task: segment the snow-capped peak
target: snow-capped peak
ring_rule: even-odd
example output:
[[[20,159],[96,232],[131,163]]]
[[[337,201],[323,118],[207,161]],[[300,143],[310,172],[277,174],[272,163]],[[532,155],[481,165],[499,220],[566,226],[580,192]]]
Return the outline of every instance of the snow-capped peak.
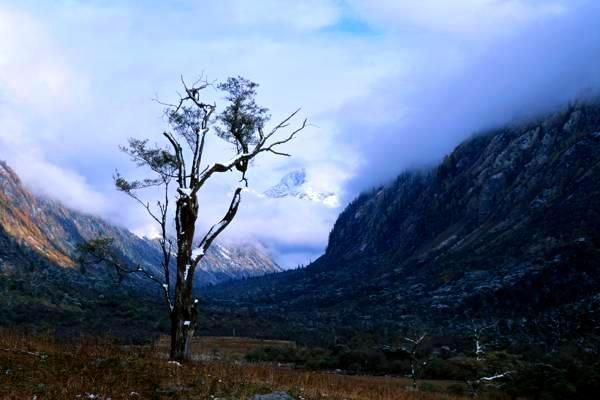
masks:
[[[335,193],[331,192],[325,192],[317,190],[309,185],[307,181],[306,169],[299,169],[291,172],[285,175],[278,184],[269,189],[264,192],[264,195],[271,198],[295,197],[300,199],[304,199],[324,204],[329,207],[339,207],[339,201]]]

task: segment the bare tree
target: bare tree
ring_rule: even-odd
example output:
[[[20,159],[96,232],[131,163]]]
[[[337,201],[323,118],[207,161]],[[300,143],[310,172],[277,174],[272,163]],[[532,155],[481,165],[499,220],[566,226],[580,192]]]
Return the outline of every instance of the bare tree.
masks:
[[[411,373],[411,377],[413,384],[413,389],[417,391],[417,382],[420,372],[421,368],[427,364],[427,360],[423,360],[420,356],[421,348],[427,336],[427,333],[422,333],[422,334],[409,337],[405,337],[404,340],[406,342],[405,351],[410,355]]]
[[[478,397],[482,389],[486,387],[494,387],[498,388],[502,386],[504,381],[510,378],[515,372],[511,370],[498,373],[488,374],[489,368],[486,357],[487,348],[484,342],[484,332],[497,327],[498,323],[486,324],[479,323],[471,321],[470,336],[473,341],[475,360],[473,367],[475,376],[471,379],[466,379],[466,383],[473,398]]]
[[[235,217],[239,207],[243,188],[248,186],[247,172],[253,159],[265,153],[281,156],[290,156],[280,150],[280,146],[292,141],[306,126],[306,119],[294,128],[289,128],[300,110],[295,111],[270,129],[265,129],[269,119],[268,110],[257,105],[255,101],[257,84],[240,77],[235,77],[215,86],[205,81],[200,81],[188,87],[182,77],[183,93],[176,104],[163,104],[170,129],[162,133],[167,145],[163,147],[150,145],[148,140],[130,139],[128,145],[121,148],[139,166],[147,167],[153,174],[147,179],[132,181],[125,179],[117,172],[115,176],[115,184],[118,190],[129,196],[143,207],[160,228],[160,246],[162,251],[161,272],[159,277],[141,266],[127,264],[113,246],[113,238],[97,238],[80,245],[82,261],[108,264],[115,268],[119,274],[139,274],[160,286],[171,321],[171,340],[170,359],[178,361],[189,359],[191,341],[198,323],[197,300],[193,299],[194,272],[215,239],[225,230]],[[198,217],[198,193],[209,179],[226,172],[239,173],[239,185],[233,192],[231,199],[221,220],[216,223],[196,242],[196,228]],[[234,153],[230,161],[205,164],[206,138],[211,131],[219,137],[233,145]],[[207,87],[214,87],[224,93],[227,104],[217,116],[217,106],[203,101],[200,96]],[[162,188],[162,198],[154,206],[143,200],[139,192],[145,188]],[[175,230],[174,236],[169,233],[169,224],[174,216]]]
[[[484,357],[485,353],[485,346],[483,343],[483,337],[486,331],[496,327],[498,323],[488,324],[481,324],[471,320],[471,337],[473,341],[474,349],[474,353],[476,357],[477,361],[482,361]]]
[[[501,388],[506,380],[511,378],[515,371],[507,371],[505,372],[491,375],[487,376],[478,377],[475,379],[466,380],[466,383],[473,398],[477,398],[484,387],[488,387]]]

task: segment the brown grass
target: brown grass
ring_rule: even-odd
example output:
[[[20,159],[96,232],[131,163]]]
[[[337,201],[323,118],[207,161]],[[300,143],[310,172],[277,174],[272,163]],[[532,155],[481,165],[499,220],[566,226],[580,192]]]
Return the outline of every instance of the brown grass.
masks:
[[[292,341],[259,339],[242,337],[226,337],[205,336],[194,338],[191,347],[191,351],[199,359],[204,359],[225,358],[230,360],[241,359],[251,351],[262,348],[296,348],[296,343]],[[170,341],[170,337],[161,337],[157,342],[156,346],[162,352],[167,355]]]
[[[270,365],[245,364],[225,361],[195,362],[180,366],[167,362],[160,346],[130,347],[119,346],[95,339],[82,339],[73,343],[59,343],[51,338],[26,337],[13,334],[0,333],[0,399],[50,399],[54,400],[95,398],[100,399],[248,399],[254,394],[275,391],[286,391],[301,399],[332,399],[406,400],[449,399],[453,397],[438,394],[406,392],[407,380],[395,378],[347,376],[282,368]]]

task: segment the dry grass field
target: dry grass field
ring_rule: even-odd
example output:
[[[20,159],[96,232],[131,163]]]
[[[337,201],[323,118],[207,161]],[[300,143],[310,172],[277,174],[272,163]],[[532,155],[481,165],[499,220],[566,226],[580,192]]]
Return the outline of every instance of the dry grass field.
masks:
[[[279,340],[269,340],[239,337],[222,337],[208,336],[194,338],[192,345],[192,351],[196,358],[201,360],[214,359],[241,360],[247,354],[252,351],[261,348],[286,348],[290,347],[295,348],[296,346],[295,342]],[[157,342],[156,347],[167,356],[170,337],[161,337]]]
[[[247,399],[258,393],[266,393],[274,391],[286,391],[300,399],[326,399],[337,400],[365,399],[373,400],[452,399],[453,397],[441,394],[412,392],[406,390],[408,380],[395,378],[347,376],[282,368],[270,365],[246,364],[234,361],[208,361],[192,362],[183,366],[167,362],[164,357],[164,342],[155,346],[123,347],[95,339],[82,339],[72,343],[59,343],[52,338],[42,337],[28,337],[7,333],[0,333],[0,399],[49,399],[53,400],[96,399]],[[234,339],[208,338],[199,341],[199,348],[211,348],[217,344],[225,343],[229,346],[227,351],[239,352],[242,345],[251,346],[252,341],[237,343]]]

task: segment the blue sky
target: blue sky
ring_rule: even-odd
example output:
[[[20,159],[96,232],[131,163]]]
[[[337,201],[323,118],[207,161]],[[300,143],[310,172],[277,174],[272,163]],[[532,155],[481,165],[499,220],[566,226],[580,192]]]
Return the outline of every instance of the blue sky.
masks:
[[[177,92],[181,73],[191,80],[203,74],[214,80],[240,74],[261,83],[259,99],[277,119],[299,107],[313,125],[288,150],[295,155],[290,159],[266,158],[257,162],[251,176],[251,188],[259,192],[275,184],[285,173],[304,166],[313,188],[337,192],[346,202],[362,190],[386,181],[405,168],[432,164],[471,133],[528,114],[544,112],[598,86],[599,5],[587,0],[338,0],[114,1],[0,1],[0,159],[7,159],[33,189],[83,211],[98,214],[142,234],[152,234],[153,228],[142,212],[113,190],[111,177],[116,167],[126,176],[141,176],[116,149],[131,136],[158,138],[165,125],[155,98],[167,101]],[[313,259],[325,248],[328,233],[341,209],[295,199],[269,200],[247,193],[239,216],[228,235],[231,240],[257,238],[270,245],[282,263],[289,266]],[[226,179],[211,184],[202,198],[203,226],[212,223],[221,213],[234,181]],[[210,150],[214,158],[229,157],[229,147],[213,139]]]

